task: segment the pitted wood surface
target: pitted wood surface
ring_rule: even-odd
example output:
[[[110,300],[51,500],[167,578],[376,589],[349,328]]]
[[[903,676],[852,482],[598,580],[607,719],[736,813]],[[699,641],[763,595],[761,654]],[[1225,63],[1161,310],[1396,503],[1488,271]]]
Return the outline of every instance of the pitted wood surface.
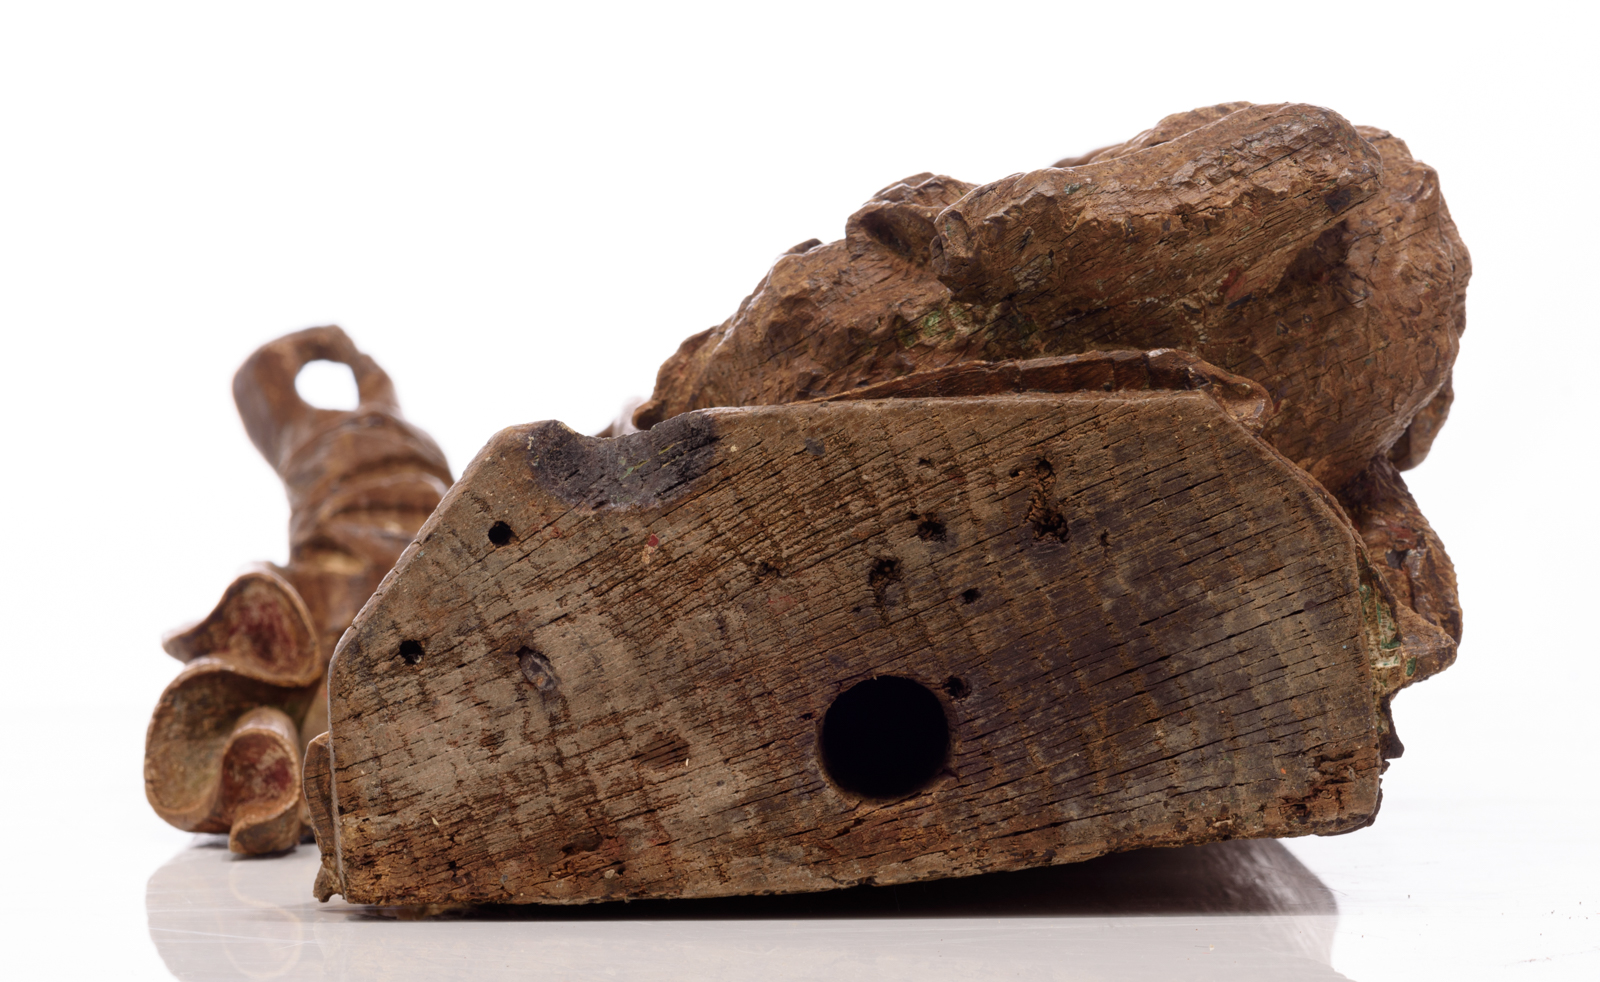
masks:
[[[785,403],[815,398],[962,361],[1024,359],[1105,349],[1179,348],[1263,385],[1276,405],[1264,437],[1335,492],[1385,454],[1403,468],[1421,462],[1449,408],[1449,372],[1458,350],[1471,262],[1442,197],[1437,173],[1386,130],[1354,126],[1330,109],[1307,105],[1230,103],[1172,115],[1125,144],[982,185],[923,172],[881,189],[848,220],[840,241],[802,243],[780,258],[726,322],[688,338],[661,367],[653,396],[635,415],[642,429],[683,411],[707,407]]]
[[[614,898],[813,890],[1062,863],[1135,846],[1341,830],[1367,823],[1376,809],[1386,683],[1373,666],[1394,662],[1392,617],[1357,535],[1323,490],[1199,390],[851,402],[695,412],[613,441],[582,437],[553,422],[503,430],[469,467],[345,636],[330,672],[331,781],[318,751],[313,807],[330,866],[317,890],[361,902],[583,902]],[[897,800],[871,800],[838,789],[819,760],[819,726],[832,701],[855,684],[882,674],[915,680],[937,696],[950,726],[948,758],[925,788]]]

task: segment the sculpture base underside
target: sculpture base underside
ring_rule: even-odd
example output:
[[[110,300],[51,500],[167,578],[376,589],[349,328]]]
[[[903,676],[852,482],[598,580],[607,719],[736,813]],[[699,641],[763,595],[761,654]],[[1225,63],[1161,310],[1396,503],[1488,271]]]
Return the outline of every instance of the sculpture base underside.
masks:
[[[690,412],[616,440],[583,437],[555,422],[508,428],[478,455],[347,633],[330,669],[330,734],[312,745],[306,787],[325,862],[316,892],[362,903],[578,903],[617,899],[817,891],[1071,862],[1130,848],[1350,830],[1373,820],[1399,655],[1388,600],[1349,521],[1323,489],[1204,391],[1136,391],[827,403]]]
[[[1376,809],[1387,716],[1373,671],[1385,658],[1381,610],[1358,538],[1323,490],[1202,392],[1131,392],[709,409],[613,441],[579,436],[554,421],[505,430],[478,456],[346,636],[330,673],[331,730],[307,762],[307,789],[326,858],[317,894],[376,904],[551,902],[806,891],[1058,864],[1125,849],[1231,838],[1337,832],[1369,823]]]

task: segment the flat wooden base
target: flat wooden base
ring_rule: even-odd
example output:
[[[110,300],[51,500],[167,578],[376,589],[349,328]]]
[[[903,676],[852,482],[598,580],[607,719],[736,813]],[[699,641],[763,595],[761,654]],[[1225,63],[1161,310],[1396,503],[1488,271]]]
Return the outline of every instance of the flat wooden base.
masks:
[[[305,777],[325,864],[316,892],[365,903],[547,903],[824,890],[1062,863],[1133,847],[1350,830],[1373,819],[1387,728],[1378,668],[1395,660],[1393,614],[1350,523],[1328,495],[1208,392],[1159,390],[824,403],[687,413],[624,438],[590,439],[552,421],[503,430],[472,463],[345,636],[330,670],[330,735],[313,744]]]

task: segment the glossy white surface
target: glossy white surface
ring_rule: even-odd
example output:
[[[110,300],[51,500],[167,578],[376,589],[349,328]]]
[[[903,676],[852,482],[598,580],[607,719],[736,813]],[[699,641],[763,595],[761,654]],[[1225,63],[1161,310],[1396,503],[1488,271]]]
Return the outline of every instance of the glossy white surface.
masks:
[[[1032,875],[798,898],[758,898],[681,904],[643,903],[574,910],[515,910],[418,922],[335,903],[321,908],[305,891],[316,864],[313,851],[276,862],[231,862],[215,846],[185,850],[152,877],[148,896],[151,936],[172,973],[182,980],[471,978],[475,980],[538,978],[696,980],[862,978],[897,980],[1024,978],[1337,979],[1329,961],[1335,919],[1330,894],[1276,843],[1254,843],[1161,856],[1140,855]],[[1204,916],[1221,908],[1232,916]]]
[[[1585,830],[1557,824],[1503,823],[1444,803],[1397,820],[1383,833],[1369,830],[1332,840],[1249,841],[1117,855],[1074,866],[913,885],[804,896],[622,904],[569,908],[496,908],[423,917],[411,911],[316,903],[308,894],[317,863],[314,847],[273,859],[234,859],[216,836],[203,838],[162,865],[147,882],[146,907],[151,939],[171,973],[186,982],[262,979],[426,979],[715,980],[756,979],[1231,979],[1229,980],[1600,978],[1600,855]]]

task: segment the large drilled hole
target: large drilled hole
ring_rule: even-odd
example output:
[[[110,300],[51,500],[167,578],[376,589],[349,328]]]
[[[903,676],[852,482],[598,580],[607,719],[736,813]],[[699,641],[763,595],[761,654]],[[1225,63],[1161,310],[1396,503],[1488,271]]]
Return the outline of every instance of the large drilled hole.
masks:
[[[949,745],[949,727],[939,699],[923,685],[902,677],[882,676],[859,683],[835,699],[824,716],[821,735],[822,763],[829,776],[843,789],[869,798],[889,799],[908,795],[925,786],[942,767]]]

